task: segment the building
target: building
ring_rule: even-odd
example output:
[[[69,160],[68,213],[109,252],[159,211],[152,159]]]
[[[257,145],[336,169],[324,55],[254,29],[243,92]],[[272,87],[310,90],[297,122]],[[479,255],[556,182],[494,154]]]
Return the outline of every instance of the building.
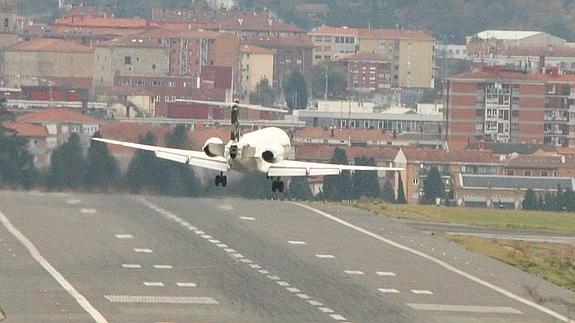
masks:
[[[94,55],[93,74],[94,80],[93,85],[95,89],[112,86],[116,77],[119,76],[134,77],[139,76],[164,76],[168,75],[170,70],[169,61],[170,53],[169,49],[154,41],[141,37],[128,37],[117,39],[104,43],[96,45]]]
[[[393,85],[393,65],[391,61],[377,54],[369,53],[357,53],[338,59],[344,67],[347,73],[347,89],[349,94],[357,97],[366,96],[375,93],[387,92]]]
[[[230,19],[222,19],[208,27],[206,29],[222,32],[230,33],[234,34],[243,41],[251,39],[255,39],[264,37],[279,38],[287,37],[289,38],[306,37],[306,31],[298,27],[288,24],[276,21],[268,10],[264,12],[245,12],[245,14],[236,18]]]
[[[19,87],[22,85],[37,85],[41,84],[48,85],[52,82],[50,78],[66,78],[71,80],[75,79],[79,81],[92,78],[94,58],[94,49],[74,42],[58,39],[40,38],[25,42],[18,43],[2,51],[2,75],[6,86],[13,87]]]
[[[520,46],[524,45],[529,46],[564,46],[567,42],[566,40],[540,31],[529,31],[507,30],[485,30],[467,38],[467,43],[478,43],[485,42],[498,43],[504,46]]]
[[[22,123],[16,122],[4,122],[2,125],[19,136],[24,137],[27,141],[27,150],[33,157],[34,166],[40,169],[44,169],[48,167],[50,163],[50,157],[51,151],[48,147],[48,137],[49,135],[46,126],[37,124]]]
[[[146,19],[138,18],[124,18],[102,17],[81,16],[79,17],[72,15],[59,18],[52,24],[51,31],[59,33],[68,33],[72,34],[77,33],[87,33],[103,35],[111,35],[119,37],[134,35],[150,30],[159,28],[159,24],[150,21]]]
[[[393,86],[409,88],[433,88],[433,60],[435,39],[424,32],[420,31],[385,29],[361,29],[345,27],[320,27],[309,33],[314,46],[313,60],[314,64],[327,60],[336,60],[357,53],[370,53],[379,55],[393,63]]]
[[[238,67],[239,47],[239,40],[235,35],[228,33],[222,33],[213,31],[193,30],[179,30],[159,29],[140,34],[139,38],[148,40],[156,44],[169,50],[169,59],[165,61],[169,63],[169,73],[172,75],[200,77],[203,67],[214,66],[232,67],[235,73]]]
[[[551,74],[531,73],[504,70],[499,67],[476,72],[470,72],[452,76],[447,79],[445,91],[444,124],[444,139],[448,141],[481,142],[499,142],[541,144],[557,146],[575,146],[575,110],[574,106],[575,94],[575,76],[560,75],[556,72]]]
[[[273,86],[274,82],[274,52],[268,49],[251,45],[244,45],[240,47],[240,69],[239,67],[240,74],[239,91],[244,94],[255,91],[257,84],[263,79],[267,79],[270,85]]]

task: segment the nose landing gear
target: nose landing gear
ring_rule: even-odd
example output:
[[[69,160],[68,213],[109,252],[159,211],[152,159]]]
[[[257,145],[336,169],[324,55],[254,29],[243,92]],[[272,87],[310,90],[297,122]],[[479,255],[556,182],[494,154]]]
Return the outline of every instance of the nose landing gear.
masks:
[[[279,176],[277,179],[278,180],[273,180],[272,183],[272,192],[274,192],[275,194],[276,191],[280,193],[283,193],[284,189],[284,182],[280,180]]]
[[[227,176],[223,175],[223,172],[221,172],[219,176],[218,174],[215,178],[215,186],[219,186],[226,187],[227,185]]]

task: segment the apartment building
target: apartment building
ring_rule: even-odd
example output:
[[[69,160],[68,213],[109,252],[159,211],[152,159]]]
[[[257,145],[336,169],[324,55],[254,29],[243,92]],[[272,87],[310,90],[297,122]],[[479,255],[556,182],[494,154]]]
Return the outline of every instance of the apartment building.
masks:
[[[391,61],[377,54],[369,53],[358,53],[347,56],[339,60],[344,67],[347,73],[347,87],[350,92],[357,95],[365,95],[373,93],[380,93],[389,90],[393,85],[393,65]]]
[[[411,30],[375,29],[362,29],[343,27],[320,27],[309,33],[314,46],[313,61],[315,65],[324,60],[336,60],[357,53],[370,53],[379,55],[392,62],[393,72],[393,83],[395,87],[416,88],[433,88],[433,63],[435,39],[424,32]]]
[[[19,87],[23,85],[49,85],[49,78],[63,78],[83,80],[92,77],[92,68],[94,60],[94,51],[92,48],[73,42],[58,39],[40,38],[25,42],[18,43],[3,50],[1,60],[2,75],[5,86],[12,87]]]
[[[258,83],[263,79],[267,79],[270,85],[273,86],[274,82],[274,52],[268,49],[251,45],[243,45],[240,49],[240,81],[238,85],[239,89],[238,90],[244,94],[247,94],[255,90]]]
[[[111,35],[121,37],[138,34],[145,31],[159,28],[159,24],[150,21],[146,19],[138,18],[124,18],[80,16],[80,17],[72,15],[59,18],[52,24],[51,31],[61,33],[86,33],[102,35]]]
[[[496,67],[477,72],[469,72],[449,77],[446,82],[444,117],[444,139],[448,141],[485,142],[501,142],[539,144],[558,146],[575,146],[575,76],[559,75],[556,69],[552,74],[530,73],[504,70]]]

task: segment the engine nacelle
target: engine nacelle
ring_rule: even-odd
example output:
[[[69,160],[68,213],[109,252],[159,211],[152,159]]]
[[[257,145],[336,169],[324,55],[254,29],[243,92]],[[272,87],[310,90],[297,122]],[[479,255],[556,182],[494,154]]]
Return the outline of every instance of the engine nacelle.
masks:
[[[268,148],[263,151],[261,156],[263,160],[269,163],[273,163],[278,162],[282,160],[284,156],[284,151],[285,153],[283,146],[279,145],[280,144],[275,144]]]
[[[208,157],[224,156],[225,146],[225,145],[222,139],[216,137],[212,137],[207,140],[204,145],[202,149]]]

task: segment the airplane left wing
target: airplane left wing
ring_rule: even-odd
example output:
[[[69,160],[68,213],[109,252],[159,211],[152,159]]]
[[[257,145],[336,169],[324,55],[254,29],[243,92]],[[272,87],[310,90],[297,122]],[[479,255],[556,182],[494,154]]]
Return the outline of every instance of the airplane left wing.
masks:
[[[279,162],[271,165],[268,171],[268,176],[272,177],[277,176],[286,176],[290,177],[301,176],[314,176],[337,175],[345,170],[366,171],[403,171],[403,168],[380,167],[374,166],[360,166],[348,165],[330,164],[306,162],[287,160],[283,160]]]
[[[121,146],[150,151],[154,152],[155,156],[159,158],[175,161],[181,163],[187,164],[204,168],[225,172],[229,171],[230,167],[226,159],[222,157],[210,157],[203,153],[205,152],[170,148],[148,145],[132,143],[100,138],[92,138],[92,140],[98,141]]]

